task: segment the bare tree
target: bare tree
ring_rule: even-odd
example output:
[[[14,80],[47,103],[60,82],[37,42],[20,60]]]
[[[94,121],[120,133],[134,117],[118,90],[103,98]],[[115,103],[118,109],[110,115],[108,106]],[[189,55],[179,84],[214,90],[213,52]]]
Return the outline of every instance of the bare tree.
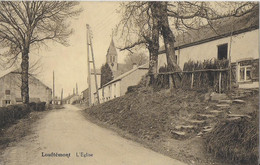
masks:
[[[126,69],[129,70],[133,68],[133,64],[136,64],[138,66],[142,65],[148,62],[148,57],[145,53],[141,52],[137,53],[133,53],[129,52],[124,60],[126,65]]]
[[[72,17],[79,15],[80,10],[75,7],[79,4],[76,2],[61,2],[57,1],[55,2],[33,1],[22,1],[20,2],[7,1],[3,2],[0,2],[0,45],[6,49],[2,56],[8,57],[8,61],[11,65],[15,63],[21,54],[22,83],[21,88],[21,96],[24,104],[29,102],[28,69],[29,71],[29,54],[32,47],[39,47],[43,44],[46,44],[46,41],[51,40],[59,43],[64,45],[68,45],[67,40],[68,36],[73,32],[69,27],[67,20]]]
[[[198,29],[203,26],[208,25],[214,30],[214,21],[217,20],[232,17],[239,17],[252,12],[258,9],[258,2],[192,2],[184,1],[180,2],[127,2],[123,3],[122,21],[120,22],[122,34],[126,35],[125,45],[120,50],[131,50],[132,48],[141,44],[145,44],[149,51],[150,55],[150,72],[155,74],[157,69],[155,66],[157,65],[159,44],[159,36],[162,35],[166,53],[168,69],[173,70],[180,70],[180,68],[177,64],[175,56],[175,49],[174,44],[175,40],[175,36],[172,30],[176,33],[178,31],[187,31],[187,29]]]

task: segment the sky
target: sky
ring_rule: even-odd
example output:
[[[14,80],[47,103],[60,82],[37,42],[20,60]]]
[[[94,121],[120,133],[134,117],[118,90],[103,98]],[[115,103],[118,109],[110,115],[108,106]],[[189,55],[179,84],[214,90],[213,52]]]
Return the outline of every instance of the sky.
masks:
[[[101,65],[105,63],[105,58],[107,50],[111,41],[112,30],[116,25],[120,19],[120,15],[116,11],[119,6],[119,2],[80,2],[80,6],[82,7],[83,11],[76,20],[71,20],[71,26],[74,30],[74,34],[71,35],[69,39],[70,46],[66,47],[62,45],[55,43],[49,43],[47,49],[45,46],[39,50],[34,51],[30,54],[31,60],[40,59],[40,64],[41,68],[39,73],[37,76],[43,83],[52,88],[52,84],[53,70],[55,74],[55,95],[60,96],[61,91],[62,87],[64,91],[64,96],[66,96],[73,93],[73,88],[75,88],[77,82],[79,90],[79,93],[88,87],[87,78],[88,71],[87,68],[87,56],[86,33],[86,24],[89,24],[91,28],[93,36],[93,40],[92,40],[95,59],[96,65],[99,69]],[[119,62],[123,62],[126,53],[117,51],[119,58]],[[114,44],[117,45],[116,39]]]

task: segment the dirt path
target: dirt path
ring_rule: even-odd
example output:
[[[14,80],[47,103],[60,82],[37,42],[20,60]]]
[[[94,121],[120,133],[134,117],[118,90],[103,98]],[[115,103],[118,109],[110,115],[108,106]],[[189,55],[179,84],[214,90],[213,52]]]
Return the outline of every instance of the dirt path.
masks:
[[[79,109],[71,105],[66,105],[66,109],[51,111],[33,127],[34,134],[25,137],[21,142],[12,144],[10,147],[5,150],[0,160],[0,165],[34,165],[59,165],[57,164],[70,165],[74,164],[78,165],[82,164],[87,165],[165,165],[184,165],[184,163],[178,161],[152,151],[141,146],[140,144],[130,141],[119,136],[114,132],[107,130],[87,121],[84,117],[80,115]],[[56,153],[64,154],[62,157],[53,155]],[[50,157],[46,155],[50,153]]]

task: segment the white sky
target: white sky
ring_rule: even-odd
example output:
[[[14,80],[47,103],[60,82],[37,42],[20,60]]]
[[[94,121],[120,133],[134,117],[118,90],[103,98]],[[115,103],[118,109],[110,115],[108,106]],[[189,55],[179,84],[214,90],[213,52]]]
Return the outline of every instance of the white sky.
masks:
[[[66,47],[56,43],[52,43],[48,44],[48,49],[44,48],[40,50],[33,54],[31,52],[30,57],[35,58],[41,58],[41,62],[42,70],[37,77],[43,82],[47,85],[52,88],[52,77],[53,69],[55,72],[55,94],[60,97],[61,87],[64,91],[64,96],[66,96],[73,93],[73,90],[78,82],[79,93],[80,92],[88,87],[87,80],[87,57],[86,34],[86,24],[89,24],[92,30],[93,34],[93,45],[96,64],[98,69],[105,62],[105,58],[107,50],[109,46],[111,39],[112,30],[118,22],[120,16],[116,12],[116,10],[119,6],[119,2],[82,2],[80,4],[84,11],[80,15],[77,20],[71,20],[71,26],[74,30],[74,34],[70,38],[70,46]],[[118,52],[119,58],[119,62],[123,62],[125,56],[123,52]],[[117,44],[116,40],[114,44]]]

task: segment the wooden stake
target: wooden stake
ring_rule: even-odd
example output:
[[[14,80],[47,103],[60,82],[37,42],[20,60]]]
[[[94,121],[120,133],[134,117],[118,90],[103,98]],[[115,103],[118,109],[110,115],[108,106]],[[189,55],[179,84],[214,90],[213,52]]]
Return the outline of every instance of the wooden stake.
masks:
[[[219,77],[219,93],[221,93],[221,82],[222,76],[222,72],[220,72]]]
[[[169,85],[170,89],[172,89],[174,85],[173,84],[173,78],[171,74],[169,74]]]
[[[194,78],[194,73],[192,73],[191,78],[191,90],[193,88]]]

